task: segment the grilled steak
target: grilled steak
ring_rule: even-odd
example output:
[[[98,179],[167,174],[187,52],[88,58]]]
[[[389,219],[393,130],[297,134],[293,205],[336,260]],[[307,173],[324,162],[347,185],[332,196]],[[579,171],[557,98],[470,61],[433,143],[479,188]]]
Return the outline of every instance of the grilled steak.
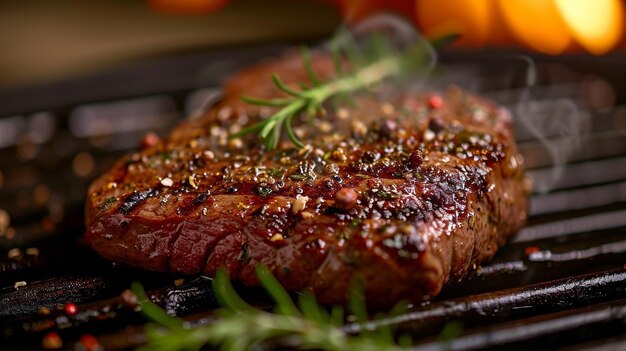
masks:
[[[168,138],[124,158],[90,186],[87,202],[87,243],[105,258],[152,270],[213,275],[220,267],[228,270],[232,278],[253,286],[258,283],[254,266],[265,263],[288,290],[310,290],[322,303],[344,303],[351,281],[361,279],[369,306],[389,305],[401,299],[423,300],[436,296],[447,281],[462,278],[471,268],[492,257],[498,247],[521,227],[526,217],[526,198],[520,161],[512,135],[510,115],[496,105],[451,87],[446,93],[390,92],[383,86],[376,92],[354,97],[351,105],[298,124],[295,131],[308,146],[302,150],[283,140],[275,151],[265,152],[254,135],[233,141],[226,137],[243,126],[269,116],[273,109],[241,103],[239,95],[270,97],[282,96],[271,84],[270,74],[276,73],[293,86],[307,78],[299,57],[291,54],[277,61],[261,64],[239,74],[225,87],[226,97],[199,118],[189,119],[174,129]],[[315,57],[315,67],[321,76],[331,76],[331,60],[325,56]]]

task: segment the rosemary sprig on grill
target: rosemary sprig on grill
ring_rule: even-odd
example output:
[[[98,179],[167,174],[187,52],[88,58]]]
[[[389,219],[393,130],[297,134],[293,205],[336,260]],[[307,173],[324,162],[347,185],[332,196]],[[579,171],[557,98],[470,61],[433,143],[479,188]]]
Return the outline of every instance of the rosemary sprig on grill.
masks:
[[[394,47],[390,38],[379,33],[374,35],[363,45],[359,45],[350,34],[344,34],[341,41],[331,49],[335,65],[335,79],[324,82],[317,76],[311,62],[311,54],[305,46],[301,48],[303,62],[311,85],[300,84],[300,89],[293,88],[284,83],[278,75],[273,75],[272,80],[276,87],[289,96],[285,98],[264,99],[242,96],[242,100],[251,104],[278,108],[278,111],[268,118],[231,135],[230,138],[238,138],[255,132],[263,142],[266,150],[272,150],[278,145],[283,128],[293,144],[299,148],[305,147],[293,130],[293,119],[305,113],[310,119],[324,111],[323,103],[332,98],[344,98],[352,93],[368,88],[386,79],[403,75],[421,68],[430,68],[434,62],[434,52],[432,43],[422,41],[410,47],[401,50]],[[346,61],[350,64],[344,65]],[[349,66],[348,70],[344,66]]]
[[[373,351],[378,350],[404,350],[410,346],[411,338],[407,336],[395,340],[391,328],[385,326],[356,335],[349,335],[342,328],[344,321],[344,311],[342,307],[336,306],[329,310],[319,305],[311,296],[302,295],[297,306],[288,293],[263,265],[256,269],[261,284],[276,303],[273,313],[260,310],[246,303],[234,290],[225,271],[219,271],[214,282],[215,294],[223,307],[215,311],[218,319],[215,323],[194,327],[186,327],[181,319],[169,316],[166,312],[147,298],[141,285],[135,283],[132,288],[141,304],[143,313],[157,324],[147,326],[148,343],[139,350],[173,351],[178,350],[197,350],[206,345],[229,351],[250,350],[269,342],[282,342],[281,345],[296,349],[310,349],[334,351],[353,350]],[[363,297],[359,289],[354,289],[350,301],[350,309],[360,323],[366,323],[368,319]],[[402,312],[396,308],[394,315]]]

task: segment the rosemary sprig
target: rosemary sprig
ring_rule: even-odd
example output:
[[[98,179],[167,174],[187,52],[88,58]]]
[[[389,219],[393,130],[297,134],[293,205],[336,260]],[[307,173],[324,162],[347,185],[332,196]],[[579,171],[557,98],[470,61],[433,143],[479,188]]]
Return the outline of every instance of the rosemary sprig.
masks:
[[[214,283],[215,294],[223,307],[217,310],[216,315],[220,317],[215,323],[194,327],[186,327],[182,320],[168,315],[162,309],[147,298],[143,289],[139,284],[133,284],[133,290],[138,297],[144,314],[155,322],[148,327],[148,343],[139,350],[176,351],[174,350],[197,350],[207,345],[228,351],[250,350],[263,344],[274,341],[295,349],[310,349],[334,351],[353,350],[388,350],[395,351],[405,350],[411,343],[410,337],[401,337],[397,343],[389,326],[385,326],[356,335],[349,335],[342,328],[344,321],[344,311],[342,307],[336,306],[329,310],[319,305],[310,295],[301,295],[297,306],[287,292],[272,275],[266,267],[258,266],[257,271],[261,284],[276,303],[273,313],[260,310],[246,303],[236,292],[232,286],[227,274],[223,270],[217,273]],[[367,316],[362,294],[355,293],[351,298],[351,308],[361,324],[367,322]]]
[[[285,98],[261,99],[245,96],[240,97],[244,101],[251,104],[280,108],[277,112],[268,118],[231,135],[230,138],[238,138],[255,132],[263,142],[266,150],[271,150],[277,147],[283,127],[288,137],[297,148],[305,147],[295,133],[292,126],[293,118],[306,113],[309,119],[322,112],[324,102],[334,97],[344,97],[359,90],[366,89],[388,78],[402,75],[421,67],[431,66],[434,61],[434,51],[430,43],[424,40],[404,50],[395,50],[389,38],[380,34],[376,34],[371,37],[369,45],[359,46],[352,36],[344,34],[344,40],[332,52],[336,74],[336,78],[326,82],[322,82],[314,71],[309,50],[305,47],[301,48],[302,58],[311,86],[302,85],[301,89],[294,89],[284,83],[278,75],[273,75],[272,80],[276,87],[290,97]],[[343,66],[344,56],[350,63],[351,70],[346,71]],[[426,63],[430,60],[431,64]]]

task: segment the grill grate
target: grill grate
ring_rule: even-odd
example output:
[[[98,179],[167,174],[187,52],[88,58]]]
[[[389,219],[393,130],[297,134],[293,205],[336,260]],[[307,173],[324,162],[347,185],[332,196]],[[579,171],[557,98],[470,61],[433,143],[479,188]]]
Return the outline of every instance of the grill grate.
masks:
[[[414,336],[416,350],[525,349],[529,347],[579,349],[623,348],[626,312],[626,126],[626,109],[620,96],[626,89],[601,76],[611,62],[572,59],[561,62],[538,58],[539,87],[532,90],[517,88],[515,75],[500,75],[497,65],[478,63],[452,70],[451,77],[518,112],[530,111],[553,124],[544,126],[540,139],[532,131],[535,121],[517,123],[516,134],[534,185],[529,225],[491,261],[460,282],[452,282],[438,298],[431,303],[413,306],[404,315],[367,324],[368,329],[389,323]],[[148,295],[170,313],[180,315],[192,323],[210,323],[216,303],[209,279],[188,277],[182,285],[173,282],[181,276],[146,272],[107,263],[80,244],[84,192],[89,180],[107,168],[118,156],[137,146],[141,135],[150,130],[164,135],[169,127],[183,116],[193,114],[217,95],[214,87],[228,69],[218,65],[204,66],[205,62],[231,61],[234,68],[267,53],[268,49],[250,49],[168,61],[62,85],[68,92],[59,95],[57,86],[0,94],[0,107],[0,167],[0,348],[38,348],[45,333],[57,331],[70,349],[85,332],[94,335],[107,350],[135,348],[145,340],[142,317],[122,293],[135,280],[140,280],[148,290]],[[464,329],[455,339],[444,343],[436,337],[449,323],[456,323]],[[259,306],[269,306],[265,297],[256,289],[238,287],[242,294]],[[125,86],[120,96],[105,87],[142,77],[149,81]],[[68,315],[62,308],[67,302],[79,305],[78,314]],[[346,324],[346,332],[359,333],[359,325]],[[204,82],[193,79],[189,72],[203,72]],[[155,72],[165,76],[150,84],[149,77]],[[28,284],[17,289],[14,283],[23,281]],[[486,76],[477,85],[475,76]],[[532,100],[522,100],[527,93]]]

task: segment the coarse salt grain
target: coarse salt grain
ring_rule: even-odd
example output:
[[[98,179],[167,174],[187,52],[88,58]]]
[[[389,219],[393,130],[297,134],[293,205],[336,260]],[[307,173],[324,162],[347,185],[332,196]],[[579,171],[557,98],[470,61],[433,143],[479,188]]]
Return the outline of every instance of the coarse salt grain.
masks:
[[[309,197],[300,195],[298,194],[293,204],[292,209],[293,213],[298,213],[302,211],[306,206],[306,204],[309,200]]]
[[[431,141],[435,138],[436,134],[432,131],[428,129],[427,128],[424,132],[424,133],[423,137],[425,141]]]
[[[161,184],[164,186],[169,187],[173,186],[173,181],[172,179],[168,177],[169,178],[164,178],[161,180]]]

